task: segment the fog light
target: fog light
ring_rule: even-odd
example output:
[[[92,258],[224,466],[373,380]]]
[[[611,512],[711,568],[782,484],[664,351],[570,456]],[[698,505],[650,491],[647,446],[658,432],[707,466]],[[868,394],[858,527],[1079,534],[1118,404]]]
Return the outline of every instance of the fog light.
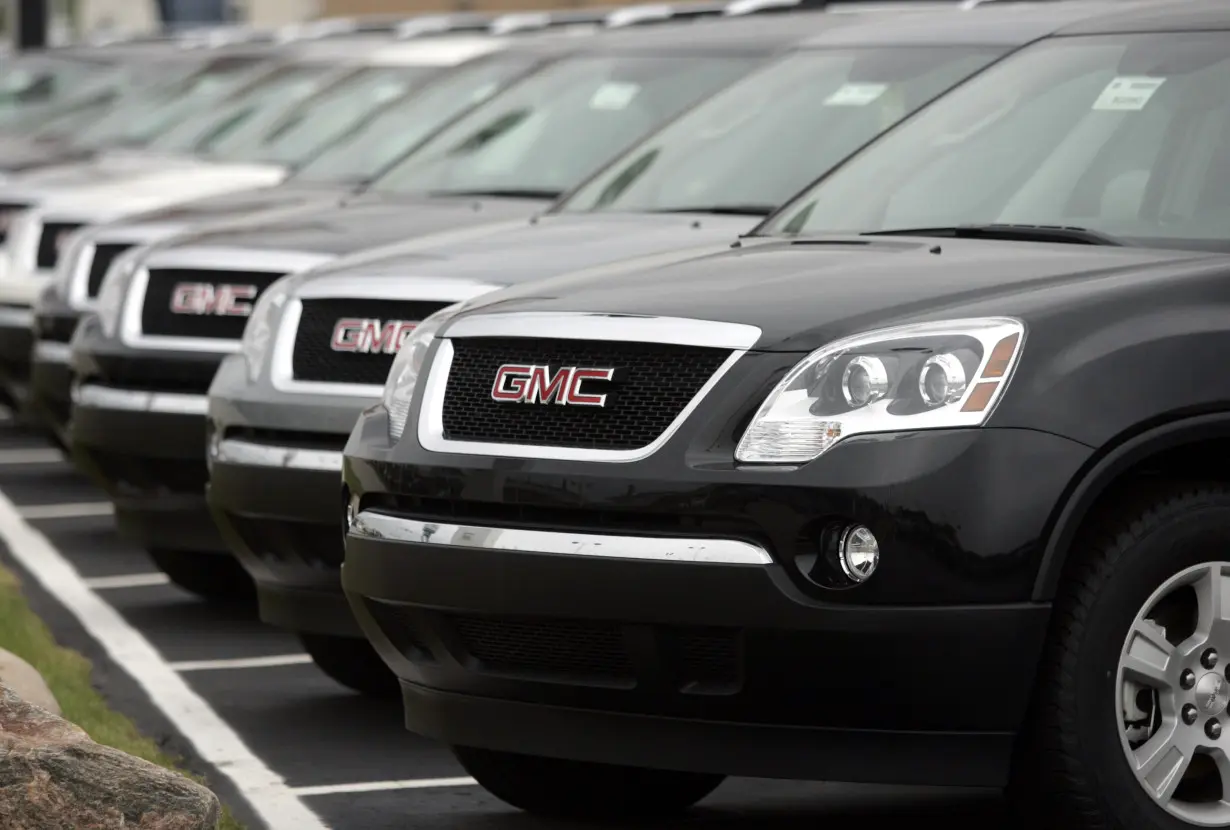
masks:
[[[839,543],[838,553],[839,562],[843,572],[850,580],[859,583],[865,582],[877,569],[880,556],[877,540],[869,529],[859,524],[847,528],[843,533]]]

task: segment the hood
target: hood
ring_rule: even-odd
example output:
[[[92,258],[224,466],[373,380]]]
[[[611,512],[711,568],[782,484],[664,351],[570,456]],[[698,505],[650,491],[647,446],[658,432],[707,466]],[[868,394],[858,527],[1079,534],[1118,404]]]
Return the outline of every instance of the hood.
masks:
[[[723,242],[729,243],[756,225],[757,217],[710,216],[701,214],[576,213],[548,215],[508,225],[492,225],[485,235],[437,244],[433,236],[420,239],[401,250],[393,245],[382,259],[360,263],[340,259],[329,267],[329,271],[347,270],[350,274],[366,276],[424,276],[466,279],[510,285],[545,278],[625,259],[676,250],[707,249]]]
[[[299,211],[316,212],[338,208],[351,192],[348,187],[319,185],[308,186],[287,182],[279,185],[217,194],[186,202],[181,202],[124,218],[126,223],[170,223],[187,226],[221,220],[236,220],[252,214],[271,214],[266,221],[282,217],[285,212],[295,213]]]
[[[504,199],[423,198],[396,202],[351,202],[340,208],[333,207],[305,213],[288,219],[247,224],[246,230],[210,231],[179,240],[180,244],[260,250],[294,251],[331,256],[343,256],[369,249],[392,245],[414,237],[504,220],[526,218],[543,209],[544,203],[534,200]]]
[[[108,182],[100,181],[78,186],[28,187],[11,181],[0,187],[0,200],[11,198],[35,201],[47,220],[64,221],[104,222],[208,196],[277,185],[286,177],[286,170],[280,167],[257,165],[211,165],[155,170],[140,174],[131,172]]]
[[[23,140],[16,137],[2,137],[0,141],[0,171],[10,180],[27,176],[32,172],[40,168],[71,164],[77,162],[89,160],[94,154],[90,151],[72,147],[59,142]]]
[[[171,157],[153,155],[138,159],[136,155],[112,157],[106,154],[69,161],[28,171],[9,180],[13,186],[34,188],[49,187],[70,187],[87,186],[130,179],[134,174],[146,175],[175,170],[194,169],[213,165],[198,159]]]
[[[1097,291],[1128,278],[1151,279],[1185,264],[1199,265],[1225,256],[1169,250],[983,240],[831,237],[806,240],[748,240],[735,250],[725,246],[710,253],[669,262],[630,261],[507,289],[473,303],[477,311],[560,311],[681,317],[750,324],[762,328],[758,350],[810,351],[840,337],[875,328],[942,316],[1022,313],[1037,302],[1079,301],[1080,290]],[[1076,291],[1053,293],[1054,287],[1076,282]]]

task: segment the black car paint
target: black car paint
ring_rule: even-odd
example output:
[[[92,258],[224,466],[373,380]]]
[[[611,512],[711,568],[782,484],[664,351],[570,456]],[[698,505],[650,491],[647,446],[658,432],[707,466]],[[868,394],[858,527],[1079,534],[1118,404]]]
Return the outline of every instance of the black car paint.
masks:
[[[345,448],[343,500],[432,523],[756,540],[775,560],[767,567],[597,560],[347,537],[343,584],[364,631],[401,678],[409,728],[443,741],[566,758],[724,773],[895,782],[1000,785],[1006,781],[1016,731],[1023,721],[1049,620],[1049,597],[1066,551],[1057,540],[1080,519],[1069,495],[1105,486],[1105,462],[1147,428],[1180,423],[1230,396],[1220,377],[1175,372],[1178,365],[1213,366],[1224,349],[1230,256],[1190,251],[964,239],[820,237],[794,240],[748,239],[738,248],[604,280],[569,277],[512,288],[474,300],[462,317],[515,310],[674,316],[757,325],[763,335],[659,450],[641,461],[614,464],[427,452],[411,427],[391,446],[383,406],[365,411]],[[867,435],[846,439],[812,462],[787,468],[737,464],[733,450],[753,414],[775,385],[804,355],[843,336],[906,323],[993,315],[1017,317],[1027,326],[1023,351],[1007,392],[983,427]],[[635,688],[595,688],[573,680],[493,672],[468,655],[452,619],[457,615],[549,625],[614,625],[634,647]],[[872,580],[850,591],[825,588],[804,576],[801,557],[817,545],[817,528],[863,522],[881,539],[881,566]],[[737,647],[738,680],[725,695],[686,695],[674,682],[683,666],[673,638],[694,628],[725,631]],[[963,655],[937,672],[932,655],[940,647]],[[1230,418],[1209,413],[1221,435],[1230,434]],[[421,391],[407,423],[416,423]]]

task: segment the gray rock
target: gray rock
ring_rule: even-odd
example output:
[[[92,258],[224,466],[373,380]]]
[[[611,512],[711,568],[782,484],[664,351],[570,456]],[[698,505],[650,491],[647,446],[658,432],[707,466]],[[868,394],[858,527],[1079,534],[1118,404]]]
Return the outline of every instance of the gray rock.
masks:
[[[62,714],[60,708],[53,694],[40,674],[27,661],[0,647],[0,684],[7,686],[20,697],[56,715]]]
[[[215,830],[220,820],[220,804],[213,792],[181,775],[122,752],[93,742],[81,728],[21,698],[0,684],[0,827],[11,830]]]

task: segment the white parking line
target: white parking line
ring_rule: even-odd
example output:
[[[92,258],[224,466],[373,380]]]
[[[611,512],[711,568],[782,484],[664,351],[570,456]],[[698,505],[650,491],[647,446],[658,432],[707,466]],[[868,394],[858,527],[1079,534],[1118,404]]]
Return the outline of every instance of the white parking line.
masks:
[[[112,607],[89,588],[76,570],[42,534],[25,521],[11,501],[0,492],[0,537],[11,555],[49,593],[76,617],[85,630],[103,647],[107,654],[141,686],[152,702],[194,747],[204,761],[230,779],[270,830],[328,830],[328,826],[298,798],[294,791],[250,750],[236,732],[165,662],[154,647]]]
[[[358,793],[415,789],[427,789],[476,786],[477,782],[472,778],[457,778],[425,779],[392,781],[363,782],[348,784],[296,787],[291,790],[299,797],[303,797],[350,793]]]
[[[308,664],[312,663],[312,658],[306,654],[287,654],[248,658],[172,662],[168,665],[173,669],[180,672],[277,667]]]
[[[100,502],[67,503],[36,505],[29,505],[17,509],[23,518],[30,520],[63,519],[68,518],[81,518],[112,515],[114,511],[113,503],[107,501]]]
[[[0,465],[41,464],[62,463],[66,461],[64,454],[57,448],[19,448],[17,449],[6,449],[0,450]]]
[[[82,581],[89,588],[95,590],[107,590],[159,586],[169,584],[169,579],[166,574],[159,572],[145,573],[87,578]]]

